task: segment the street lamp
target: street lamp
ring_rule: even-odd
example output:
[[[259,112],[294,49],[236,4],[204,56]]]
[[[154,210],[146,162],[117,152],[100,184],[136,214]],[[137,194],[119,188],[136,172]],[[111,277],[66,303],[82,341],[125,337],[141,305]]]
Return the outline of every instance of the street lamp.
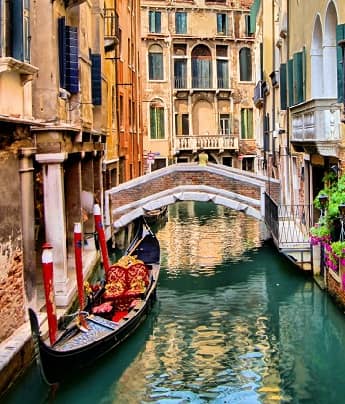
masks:
[[[318,198],[320,205],[321,217],[325,216],[326,211],[328,203],[328,195],[322,194],[318,196]]]
[[[343,110],[343,115],[341,119],[342,122],[345,123],[345,39],[343,39],[338,42],[338,46],[341,48],[342,54],[342,71],[343,69],[342,75],[343,73],[342,82],[342,87],[343,85],[342,92]]]

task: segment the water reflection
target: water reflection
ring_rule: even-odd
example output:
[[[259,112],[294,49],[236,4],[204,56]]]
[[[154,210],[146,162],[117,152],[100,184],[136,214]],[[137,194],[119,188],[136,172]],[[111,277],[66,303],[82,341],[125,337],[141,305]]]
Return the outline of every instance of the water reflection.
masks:
[[[253,219],[211,204],[186,202],[175,205],[169,209],[169,222],[156,231],[162,246],[162,268],[158,290],[158,301],[152,314],[134,336],[124,343],[118,351],[60,388],[53,399],[46,400],[47,391],[32,373],[8,399],[8,403],[21,403],[30,396],[30,402],[126,404],[147,403],[287,403],[338,404],[344,401],[345,387],[342,376],[345,372],[345,320],[343,314],[311,280],[297,271],[270,246],[261,244],[260,224]]]

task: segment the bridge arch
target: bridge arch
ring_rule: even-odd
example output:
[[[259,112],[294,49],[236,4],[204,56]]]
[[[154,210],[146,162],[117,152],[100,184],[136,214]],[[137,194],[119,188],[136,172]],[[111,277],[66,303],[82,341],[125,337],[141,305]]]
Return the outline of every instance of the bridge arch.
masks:
[[[130,223],[136,218],[143,215],[146,211],[169,205],[181,201],[191,200],[198,201],[209,201],[236,210],[241,211],[259,220],[264,220],[265,198],[265,192],[269,193],[274,200],[279,201],[280,184],[278,180],[217,164],[209,164],[205,167],[200,166],[196,163],[180,163],[169,166],[132,180],[106,191],[105,206],[105,224],[111,234]]]

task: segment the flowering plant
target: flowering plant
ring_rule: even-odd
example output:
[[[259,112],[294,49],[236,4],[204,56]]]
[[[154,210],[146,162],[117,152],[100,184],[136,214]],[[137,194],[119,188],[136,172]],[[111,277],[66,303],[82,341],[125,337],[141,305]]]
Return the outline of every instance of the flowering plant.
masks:
[[[339,259],[341,264],[344,265],[345,265],[345,241],[337,241],[330,244],[331,248],[334,255]]]
[[[331,238],[330,231],[328,224],[325,219],[321,218],[320,218],[319,222],[314,225],[316,226],[311,227],[310,230],[310,241],[312,245],[317,245],[322,243],[320,242],[330,242]]]

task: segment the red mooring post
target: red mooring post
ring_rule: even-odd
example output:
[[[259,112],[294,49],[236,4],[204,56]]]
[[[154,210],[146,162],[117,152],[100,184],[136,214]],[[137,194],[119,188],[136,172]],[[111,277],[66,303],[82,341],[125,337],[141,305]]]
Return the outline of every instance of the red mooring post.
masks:
[[[57,321],[55,299],[53,279],[53,259],[52,246],[50,243],[46,243],[41,247],[43,248],[42,255],[42,261],[43,275],[45,294],[47,315],[49,331],[49,337],[51,345],[55,343],[57,335],[57,328],[58,330]]]
[[[107,247],[104,230],[102,222],[100,206],[96,203],[94,206],[94,215],[95,225],[98,236],[102,256],[103,264],[106,273],[109,270],[110,266],[109,258],[108,253]]]
[[[83,310],[84,306],[84,292],[83,275],[82,252],[82,240],[81,223],[74,223],[74,239],[75,261],[77,285],[79,304],[80,310]]]

